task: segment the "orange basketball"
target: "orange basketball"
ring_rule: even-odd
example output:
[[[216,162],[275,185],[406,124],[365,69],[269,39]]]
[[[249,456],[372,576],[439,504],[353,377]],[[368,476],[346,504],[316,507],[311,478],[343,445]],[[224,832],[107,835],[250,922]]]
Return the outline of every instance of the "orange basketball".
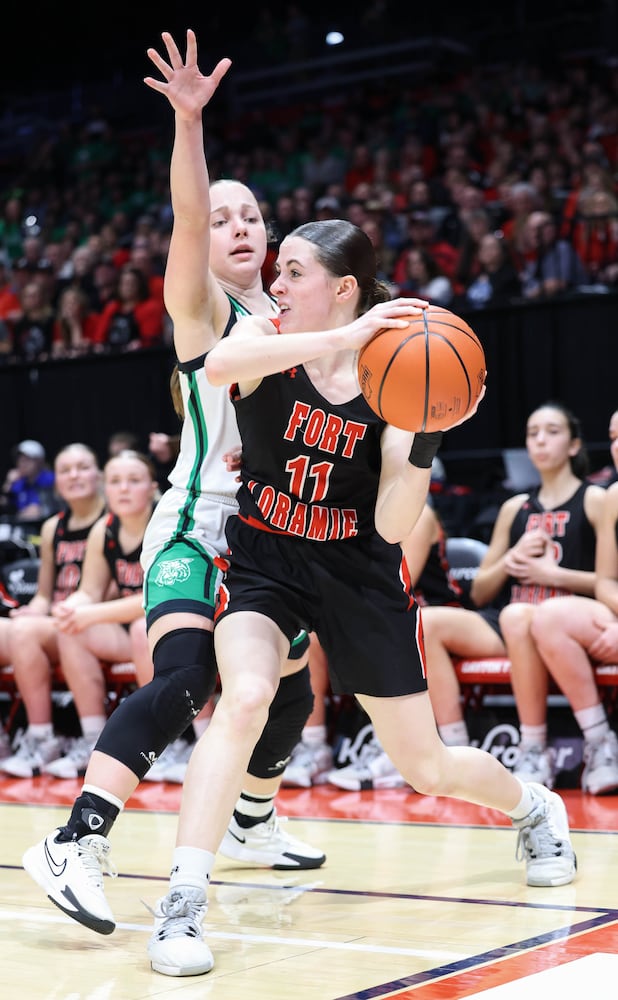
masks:
[[[464,320],[447,309],[431,305],[420,315],[411,316],[407,328],[388,328],[381,331],[359,352],[358,377],[362,393],[373,411],[388,423],[409,431],[443,431],[463,418],[473,407],[483,387],[486,373],[484,351],[477,336]]]

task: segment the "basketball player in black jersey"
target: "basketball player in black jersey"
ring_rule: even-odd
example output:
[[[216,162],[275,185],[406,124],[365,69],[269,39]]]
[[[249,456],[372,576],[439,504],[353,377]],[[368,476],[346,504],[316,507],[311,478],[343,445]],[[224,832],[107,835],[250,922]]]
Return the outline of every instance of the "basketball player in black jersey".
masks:
[[[104,487],[108,510],[93,527],[89,535],[80,586],[69,596],[54,607],[53,614],[57,625],[59,654],[66,682],[72,693],[81,727],[81,736],[74,740],[65,756],[47,765],[44,772],[59,778],[83,777],[95,744],[106,723],[106,690],[105,677],[99,666],[100,662],[117,663],[130,662],[134,663],[137,683],[143,684],[152,677],[152,663],[147,644],[142,597],[143,575],[140,559],[145,529],[151,517],[158,486],[153,465],[148,456],[126,449],[108,460],[104,468]]]
[[[256,736],[260,731],[278,682],[281,655],[299,626],[316,632],[327,656],[333,690],[355,695],[371,718],[378,738],[406,781],[422,793],[453,796],[494,808],[511,817],[524,849],[528,884],[548,886],[570,883],[576,868],[564,805],[559,796],[538,785],[524,785],[490,754],[475,748],[446,747],[439,738],[427,689],[421,622],[417,604],[405,583],[400,542],[409,534],[424,505],[430,482],[430,469],[442,435],[410,434],[383,423],[369,408],[359,390],[356,353],[384,325],[398,326],[399,302],[376,279],[375,251],[365,233],[345,220],[304,224],[283,240],[277,257],[277,277],[271,287],[281,308],[279,325],[254,316],[240,319],[230,337],[218,344],[206,358],[206,375],[216,385],[230,385],[244,450],[239,514],[226,524],[231,562],[221,592],[215,627],[215,646],[223,689],[210,725],[194,750],[184,785],[176,849],[175,894],[191,902],[191,926],[165,901],[157,908],[155,930],[148,947],[153,968],[167,975],[185,975],[213,967],[201,930],[210,871]],[[406,312],[427,304],[407,299]]]
[[[103,512],[105,506],[97,457],[88,445],[73,442],[59,451],[54,460],[55,488],[64,505],[63,510],[46,520],[41,529],[40,562],[36,593],[28,603],[14,610],[9,619],[0,620],[0,662],[13,664],[15,681],[24,703],[28,719],[28,727],[11,755],[0,762],[2,770],[17,777],[33,777],[39,775],[45,766],[61,757],[64,743],[54,733],[52,718],[51,683],[51,669],[59,660],[58,631],[51,613],[52,607],[67,598],[79,585],[89,532]],[[95,669],[97,674],[101,671],[97,662]]]
[[[527,420],[526,445],[530,459],[539,474],[541,485],[528,493],[519,493],[507,499],[499,510],[488,548],[472,584],[471,594],[479,610],[432,608],[424,616],[425,644],[431,668],[429,686],[438,724],[460,730],[460,742],[469,742],[458,685],[451,657],[481,658],[510,657],[513,683],[521,725],[520,755],[513,770],[523,779],[553,785],[553,754],[547,747],[546,710],[549,678],[531,633],[533,610],[549,599],[572,593],[592,594],[595,582],[594,570],[596,539],[603,489],[584,483],[588,462],[578,419],[560,403],[548,403],[534,410]]]
[[[509,588],[509,601],[500,614],[499,623],[511,664],[511,679],[520,725],[519,755],[513,770],[525,780],[539,781],[551,788],[554,781],[554,754],[547,744],[547,702],[549,683],[548,671],[533,635],[532,627],[539,605],[573,594],[592,597],[595,590],[596,535],[600,522],[605,491],[599,486],[585,483],[588,464],[580,423],[573,413],[559,402],[549,402],[534,410],[527,419],[526,446],[531,460],[540,475],[541,484],[529,493],[512,497],[503,504],[496,521],[483,572],[506,581]],[[605,713],[603,709],[595,717],[600,728],[609,727]]]

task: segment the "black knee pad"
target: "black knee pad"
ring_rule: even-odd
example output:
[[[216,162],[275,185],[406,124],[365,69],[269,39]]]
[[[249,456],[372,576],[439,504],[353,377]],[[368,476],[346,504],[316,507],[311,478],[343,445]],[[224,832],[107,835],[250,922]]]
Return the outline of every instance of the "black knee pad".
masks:
[[[293,749],[301,739],[303,729],[313,709],[314,697],[311,687],[309,668],[306,666],[294,674],[281,678],[277,692],[270,707],[268,719],[260,738],[254,749],[248,768],[250,775],[260,778],[271,778],[283,773]]]
[[[95,748],[120,761],[141,779],[169,743],[181,736],[214,691],[216,679],[212,632],[201,629],[179,629],[162,637],[156,645],[153,656],[154,677],[148,684],[134,692],[114,710]]]
[[[214,653],[213,633],[206,629],[177,629],[165,635],[157,643],[153,652],[154,678],[162,682],[157,687],[152,704],[153,715],[162,728],[180,735],[203,707],[215,688],[217,674]]]

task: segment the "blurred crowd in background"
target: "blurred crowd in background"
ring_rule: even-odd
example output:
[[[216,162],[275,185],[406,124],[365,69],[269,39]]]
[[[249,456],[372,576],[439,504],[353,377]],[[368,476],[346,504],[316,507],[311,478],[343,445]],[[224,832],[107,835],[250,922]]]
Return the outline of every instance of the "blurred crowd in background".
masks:
[[[224,93],[208,112],[206,139],[212,178],[231,176],[247,182],[258,198],[272,238],[264,271],[268,282],[278,242],[295,226],[313,218],[345,217],[363,227],[376,247],[381,275],[397,295],[421,296],[461,313],[573,294],[603,294],[618,290],[618,65],[583,56],[544,67],[537,65],[469,66],[419,77],[370,79],[355,87],[287,100],[283,86],[277,100],[233,109]],[[30,137],[29,149],[5,147],[0,165],[0,362],[34,361],[114,350],[136,350],[171,343],[171,327],[163,301],[163,279],[171,221],[168,176],[169,122],[126,120],[100,106],[90,106],[81,116],[51,122]]]

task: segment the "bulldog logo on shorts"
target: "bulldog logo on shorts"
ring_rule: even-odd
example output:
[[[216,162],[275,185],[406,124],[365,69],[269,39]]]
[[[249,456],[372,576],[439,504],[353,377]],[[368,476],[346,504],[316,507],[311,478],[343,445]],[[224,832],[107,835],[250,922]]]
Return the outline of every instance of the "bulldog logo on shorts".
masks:
[[[154,582],[159,586],[171,586],[178,582],[185,582],[190,576],[190,563],[194,560],[191,558],[184,558],[165,561],[159,565],[157,575]]]

